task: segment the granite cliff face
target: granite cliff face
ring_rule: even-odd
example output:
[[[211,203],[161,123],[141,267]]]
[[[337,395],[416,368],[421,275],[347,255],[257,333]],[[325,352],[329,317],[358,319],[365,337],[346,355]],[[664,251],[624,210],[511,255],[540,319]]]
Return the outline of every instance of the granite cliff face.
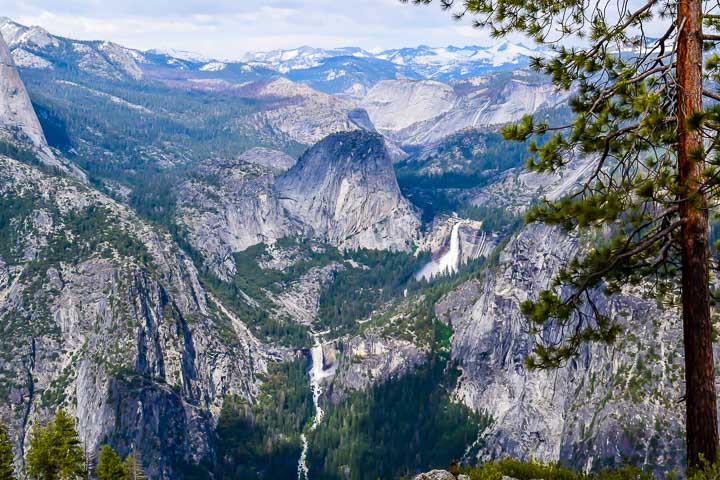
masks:
[[[506,72],[462,80],[452,85],[434,81],[388,80],[379,83],[371,89],[361,103],[380,132],[401,145],[428,145],[463,129],[499,125],[519,120],[524,114],[532,114],[543,108],[554,108],[568,99],[568,93],[557,90],[547,79],[526,71]]]
[[[267,149],[255,149],[244,154],[236,161],[211,160],[199,168],[197,174],[180,186],[176,221],[187,233],[188,241],[205,257],[207,265],[221,278],[230,278],[235,272],[233,254],[260,243],[271,243],[284,237],[301,236],[325,242],[343,249],[408,250],[418,237],[420,222],[411,206],[400,192],[388,154],[381,136],[368,132],[357,131],[331,135],[306,152],[294,166],[284,173],[279,174],[290,162],[287,157]]]
[[[551,328],[540,334],[531,334],[529,322],[519,309],[524,300],[537,298],[541,290],[549,288],[557,272],[575,256],[590,248],[590,238],[563,233],[556,228],[532,223],[514,234],[499,252],[497,265],[486,271],[482,278],[468,281],[440,300],[435,308],[438,318],[447,320],[453,329],[452,356],[463,373],[453,395],[474,410],[492,415],[493,423],[478,439],[480,460],[508,455],[562,462],[581,470],[598,469],[626,461],[663,473],[682,464],[683,407],[677,400],[683,395],[681,334],[677,311],[669,305],[658,305],[651,288],[628,288],[619,294],[607,297],[600,288],[593,292],[593,299],[602,313],[629,327],[614,346],[586,345],[579,357],[556,371],[528,371],[523,362],[539,342],[554,343],[562,333]],[[523,212],[537,196],[556,199],[576,189],[588,174],[591,158],[573,160],[560,177],[513,171],[501,175],[497,181],[483,188],[473,201],[477,204],[499,206],[517,212]]]
[[[0,99],[0,140],[25,150],[30,150],[35,157],[42,163],[48,166],[58,168],[74,175],[79,178],[84,179],[84,175],[77,167],[69,166],[57,158],[48,145],[41,126],[7,45],[0,33]]]
[[[416,238],[420,222],[408,201],[404,199],[397,184],[391,162],[382,138],[378,135],[363,131],[331,135],[306,152],[292,169],[278,178],[276,185],[280,200],[291,216],[299,219],[308,226],[315,238],[320,238],[343,249],[371,248],[375,249],[408,250]]]
[[[300,235],[304,230],[301,223],[290,218],[280,202],[274,189],[275,173],[277,169],[262,165],[268,163],[276,165],[275,158],[278,154],[257,150],[242,157],[237,161],[213,161],[200,168],[200,174],[180,185],[178,200],[179,207],[176,214],[176,221],[187,233],[188,240],[204,257],[208,266],[221,278],[230,278],[235,274],[236,268],[232,253],[242,251],[253,245],[272,242],[282,237]],[[280,165],[285,167],[289,162],[283,161]],[[249,157],[253,163],[247,163]]]
[[[60,406],[78,415],[80,437],[92,452],[109,440],[124,455],[132,448],[138,450],[151,478],[176,478],[179,467],[213,456],[215,447],[213,431],[225,394],[251,399],[258,386],[257,375],[265,370],[268,357],[264,347],[250,334],[244,324],[202,288],[191,260],[164,234],[158,233],[126,208],[70,179],[47,175],[34,168],[5,157],[0,157],[0,200],[3,209],[1,260],[4,281],[0,284],[0,323],[3,329],[0,365],[0,389],[5,399],[0,411],[9,422],[19,464],[22,460],[32,426],[47,419]]]
[[[462,376],[455,393],[458,399],[474,409],[489,413],[494,419],[491,429],[482,434],[481,456],[486,458],[510,454],[522,458],[534,457],[549,460],[560,460],[579,469],[587,469],[622,463],[623,459],[661,471],[671,470],[682,457],[682,406],[676,402],[682,391],[682,353],[677,340],[680,334],[676,313],[659,309],[649,290],[630,290],[608,298],[598,291],[594,294],[602,311],[625,324],[633,324],[614,347],[593,345],[584,349],[580,357],[557,371],[528,371],[523,363],[538,341],[554,342],[560,332],[550,331],[539,337],[529,333],[527,320],[520,312],[520,303],[529,298],[536,298],[540,290],[549,286],[555,274],[585,244],[550,227],[533,225],[522,230],[502,251],[498,267],[482,281],[473,280],[449,295],[437,306],[439,318],[449,318],[453,329],[452,356],[460,365]]]

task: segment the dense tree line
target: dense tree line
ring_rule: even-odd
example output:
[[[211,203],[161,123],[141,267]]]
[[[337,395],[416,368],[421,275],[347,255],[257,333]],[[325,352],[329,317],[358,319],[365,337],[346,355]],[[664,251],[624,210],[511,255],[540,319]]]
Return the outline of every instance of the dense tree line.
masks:
[[[25,457],[25,469],[23,473],[27,478],[35,480],[83,480],[91,477],[100,480],[140,480],[145,478],[134,451],[123,461],[114,449],[106,444],[100,450],[97,464],[93,465],[92,459],[87,453],[78,436],[74,419],[63,410],[59,410],[51,421],[44,424],[35,424],[31,431],[28,450]],[[0,480],[15,480],[19,477],[16,473],[12,446],[6,425],[0,421]]]
[[[462,457],[467,447],[475,441],[479,433],[490,420],[473,413],[465,406],[452,401],[449,394],[457,377],[448,361],[435,355],[427,365],[418,371],[386,383],[373,386],[365,391],[353,392],[339,404],[331,407],[319,429],[310,434],[310,476],[321,480],[395,478],[448,465],[453,459]]]
[[[400,252],[361,249],[347,254],[358,266],[347,264],[345,269],[337,273],[335,279],[323,291],[320,297],[318,320],[322,328],[330,328],[339,332],[347,332],[356,330],[358,321],[368,316],[375,308],[392,299],[402,296],[404,291],[414,280],[413,276],[428,259],[428,254],[416,255]]]

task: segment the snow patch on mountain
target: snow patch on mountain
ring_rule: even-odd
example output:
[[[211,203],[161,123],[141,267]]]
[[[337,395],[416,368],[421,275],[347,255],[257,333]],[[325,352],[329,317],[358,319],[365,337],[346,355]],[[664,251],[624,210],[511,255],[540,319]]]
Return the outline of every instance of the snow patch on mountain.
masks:
[[[227,66],[225,63],[219,62],[211,62],[206,64],[201,67],[200,68],[201,71],[214,72],[220,71],[224,70]]]
[[[293,70],[316,67],[329,58],[341,56],[352,56],[364,58],[373,57],[373,55],[363,49],[352,47],[332,49],[328,50],[306,46],[303,46],[298,48],[285,50],[275,50],[263,52],[251,52],[246,54],[241,60],[251,62],[272,68],[282,73],[287,73]]]
[[[21,48],[18,48],[11,53],[16,66],[23,68],[48,69],[52,69],[52,64],[48,61],[41,57]]]
[[[164,55],[176,59],[199,63],[207,63],[213,60],[199,53],[185,50],[177,49],[159,49],[151,49],[146,51],[147,53],[155,55]]]

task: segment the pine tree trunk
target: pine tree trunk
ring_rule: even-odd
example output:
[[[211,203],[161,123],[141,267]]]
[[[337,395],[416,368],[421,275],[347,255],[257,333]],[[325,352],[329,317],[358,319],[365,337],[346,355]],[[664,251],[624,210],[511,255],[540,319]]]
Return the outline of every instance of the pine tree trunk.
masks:
[[[686,389],[686,423],[688,466],[699,466],[700,456],[711,462],[717,460],[718,430],[709,287],[709,234],[707,204],[706,198],[697,192],[704,165],[702,153],[703,144],[700,132],[688,130],[686,120],[693,112],[702,111],[702,28],[701,24],[702,0],[680,0],[678,4],[678,23],[679,33],[677,57],[678,107],[678,159],[679,179],[686,196],[680,206],[683,223],[681,231],[682,253],[682,294]]]

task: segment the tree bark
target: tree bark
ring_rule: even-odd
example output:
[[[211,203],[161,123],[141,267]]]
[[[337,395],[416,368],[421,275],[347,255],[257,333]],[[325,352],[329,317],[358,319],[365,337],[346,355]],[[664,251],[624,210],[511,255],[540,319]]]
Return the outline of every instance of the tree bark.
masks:
[[[681,229],[682,257],[682,294],[686,392],[686,428],[688,467],[699,467],[701,456],[712,463],[717,459],[718,430],[712,336],[713,332],[711,317],[709,286],[709,236],[707,200],[698,190],[704,168],[703,143],[700,132],[688,130],[687,117],[702,110],[702,0],[678,0],[678,20],[679,32],[677,56],[678,108],[677,114],[678,130],[678,167],[680,184],[683,194],[680,211],[683,223]]]

